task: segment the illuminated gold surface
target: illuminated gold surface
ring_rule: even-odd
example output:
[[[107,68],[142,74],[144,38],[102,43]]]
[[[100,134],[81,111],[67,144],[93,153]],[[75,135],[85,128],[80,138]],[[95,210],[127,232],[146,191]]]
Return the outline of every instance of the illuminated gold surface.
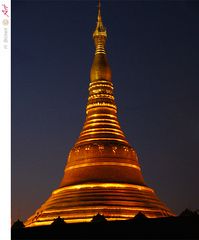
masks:
[[[66,171],[69,170],[79,168],[93,166],[93,167],[100,166],[110,166],[108,165],[113,166],[123,166],[128,167],[135,168],[139,170],[140,170],[140,167],[137,166],[132,164],[125,163],[109,162],[104,162],[100,163],[95,163],[83,164],[79,164],[74,166],[68,167],[67,166]]]
[[[159,217],[172,215],[168,208],[162,203],[159,200],[154,193],[154,191],[148,187],[130,184],[112,183],[92,183],[88,184],[82,184],[60,188],[54,191],[51,196],[41,208],[37,210],[37,213],[30,218],[26,223],[27,226],[42,225],[54,220],[58,216],[64,218],[66,222],[70,223],[75,222],[83,222],[90,221],[94,215],[98,213],[103,214],[109,220],[123,220],[128,219],[136,215],[140,211],[144,213],[148,217]]]
[[[89,184],[84,184],[69,186],[57,189],[58,190],[54,190],[52,194],[56,194],[62,192],[62,191],[71,190],[89,189],[92,188],[103,188],[110,189],[114,188],[121,189],[125,188],[128,189],[132,189],[148,191],[153,193],[154,191],[150,188],[146,186],[143,186],[131,184],[124,183],[126,184],[118,183],[91,183]]]
[[[113,92],[113,85],[111,81],[111,70],[108,63],[105,48],[107,33],[103,25],[99,7],[97,25],[93,35],[96,49],[94,58],[90,74],[89,95],[86,110],[86,119],[82,130],[74,146],[70,151],[65,169],[63,178],[58,189],[55,190],[49,198],[25,223],[26,227],[45,225],[49,225],[59,216],[64,219],[66,223],[87,222],[92,220],[93,216],[99,213],[105,216],[107,220],[125,220],[133,217],[140,211],[150,218],[171,216],[174,215],[158,198],[153,190],[146,186],[139,166],[137,154],[127,141],[118,121],[117,114],[117,107],[115,103]]]

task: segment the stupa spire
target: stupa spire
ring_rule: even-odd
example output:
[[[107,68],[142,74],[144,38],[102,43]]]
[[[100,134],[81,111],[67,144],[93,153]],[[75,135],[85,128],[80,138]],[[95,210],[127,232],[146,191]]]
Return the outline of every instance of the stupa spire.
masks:
[[[111,68],[110,68],[105,50],[105,44],[107,36],[105,27],[102,22],[101,13],[101,4],[99,0],[98,9],[98,19],[96,28],[93,34],[96,49],[94,58],[90,73],[90,77],[89,94],[88,101],[86,109],[86,120],[84,126],[76,143],[76,147],[83,144],[96,142],[101,143],[105,141],[113,141],[118,143],[122,143],[128,145],[128,143],[122,130],[121,129],[117,116],[117,107],[114,99],[112,79]]]
[[[93,34],[93,37],[95,42],[96,50],[95,54],[101,53],[105,54],[105,46],[107,35],[106,29],[103,24],[101,14],[101,3],[99,0],[98,5],[98,10],[97,23],[96,28]]]
[[[98,3],[98,21],[101,21],[101,1],[99,0]]]

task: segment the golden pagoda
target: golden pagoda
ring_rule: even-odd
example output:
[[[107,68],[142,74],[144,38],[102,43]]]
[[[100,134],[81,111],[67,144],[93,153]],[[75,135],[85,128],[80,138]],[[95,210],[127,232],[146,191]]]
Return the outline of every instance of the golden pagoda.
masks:
[[[77,141],[71,150],[68,157],[63,178],[58,189],[54,190],[49,198],[25,223],[26,227],[45,225],[51,224],[55,218],[60,217],[64,219],[66,223],[90,222],[94,216],[99,213],[104,216],[108,221],[115,220],[125,220],[133,217],[139,212],[150,218],[165,217],[175,215],[159,200],[154,191],[145,184],[138,161],[137,154],[127,141],[118,121],[117,114],[117,108],[114,99],[111,69],[108,63],[105,47],[107,37],[107,33],[102,21],[99,1],[97,24],[93,37],[96,49],[94,58],[90,73],[89,95],[86,110],[86,119],[83,128]]]

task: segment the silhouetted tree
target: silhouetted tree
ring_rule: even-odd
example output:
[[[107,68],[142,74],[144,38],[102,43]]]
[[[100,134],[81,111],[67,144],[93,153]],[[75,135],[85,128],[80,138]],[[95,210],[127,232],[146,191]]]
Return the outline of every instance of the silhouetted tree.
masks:
[[[66,223],[63,218],[62,219],[59,215],[58,218],[54,219],[54,220],[51,225],[54,226],[62,226],[66,225]]]
[[[99,214],[95,215],[91,221],[92,222],[107,222],[106,218],[102,215],[98,213]]]
[[[18,219],[17,221],[13,223],[12,228],[13,229],[18,229],[26,227],[25,226],[23,222]]]
[[[147,218],[142,212],[138,212],[137,215],[136,214],[134,218],[132,219],[137,221],[138,220],[146,220]]]
[[[186,209],[178,216],[183,217],[193,217],[198,215],[196,211],[194,212],[187,208],[188,209]]]

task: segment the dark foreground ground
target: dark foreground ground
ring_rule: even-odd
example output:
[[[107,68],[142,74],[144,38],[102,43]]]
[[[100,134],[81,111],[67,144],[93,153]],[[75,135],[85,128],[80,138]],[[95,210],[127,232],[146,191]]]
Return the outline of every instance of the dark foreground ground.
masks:
[[[199,217],[169,217],[167,218],[152,219],[144,218],[140,218],[129,220],[123,221],[107,222],[107,221],[73,224],[66,224],[60,221],[56,224],[54,224],[47,226],[27,228],[19,227],[12,227],[12,240],[23,239],[28,240],[33,239],[37,239],[42,240],[49,239],[53,240],[62,239],[125,239],[199,239]]]

